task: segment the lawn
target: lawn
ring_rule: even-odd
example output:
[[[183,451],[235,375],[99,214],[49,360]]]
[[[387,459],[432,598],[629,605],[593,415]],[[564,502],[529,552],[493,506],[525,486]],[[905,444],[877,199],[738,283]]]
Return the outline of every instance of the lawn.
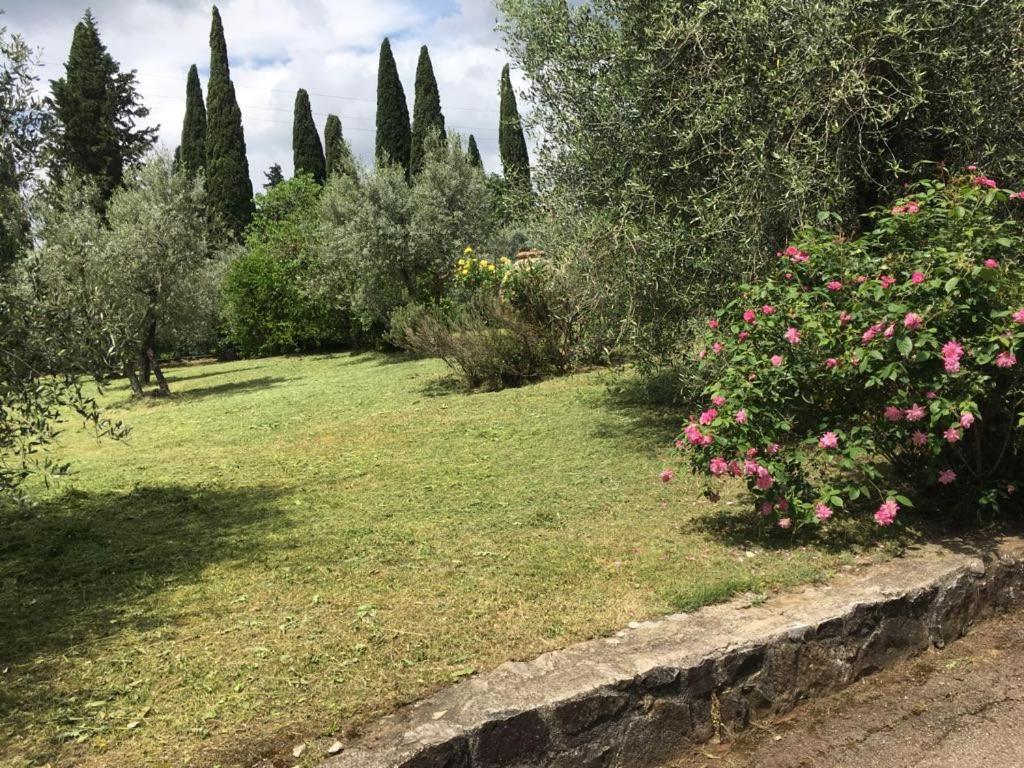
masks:
[[[618,628],[631,620],[698,606],[740,591],[759,592],[823,577],[851,555],[838,546],[780,546],[779,534],[760,538],[732,494],[716,506],[699,498],[693,481],[684,476],[667,485],[659,481],[679,419],[633,406],[609,388],[622,374],[593,372],[497,393],[461,393],[447,382],[442,364],[376,355],[281,358],[170,369],[173,398],[131,403],[123,386],[110,389],[103,398],[134,430],[126,443],[98,442],[87,433],[70,429],[62,444],[75,474],[52,489],[36,488],[36,506],[30,510],[0,509],[0,760],[3,766],[243,766],[319,735],[352,733],[370,718],[464,676]]]

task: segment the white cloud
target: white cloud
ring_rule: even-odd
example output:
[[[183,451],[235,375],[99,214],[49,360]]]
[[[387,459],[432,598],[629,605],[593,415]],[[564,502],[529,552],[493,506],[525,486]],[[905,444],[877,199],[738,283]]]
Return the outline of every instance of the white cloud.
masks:
[[[492,0],[369,0],[362,2],[336,2],[332,0],[224,0],[219,5],[225,28],[232,75],[242,112],[251,173],[256,189],[262,187],[264,171],[275,161],[290,173],[292,109],[296,88],[307,88],[320,132],[329,112],[340,115],[345,135],[364,162],[373,155],[376,75],[379,43],[389,35],[411,111],[415,70],[420,44],[429,46],[448,127],[465,134],[474,133],[488,171],[500,171],[497,143],[499,74],[505,60],[499,36],[493,31],[496,15]],[[151,112],[151,123],[160,123],[160,141],[171,149],[178,144],[183,115],[186,71],[192,63],[198,64],[205,93],[208,64],[209,5],[193,0],[91,0],[103,42],[124,69],[138,69],[140,91]],[[66,0],[8,0],[1,22],[43,50],[42,83],[61,76],[75,24],[83,8]]]

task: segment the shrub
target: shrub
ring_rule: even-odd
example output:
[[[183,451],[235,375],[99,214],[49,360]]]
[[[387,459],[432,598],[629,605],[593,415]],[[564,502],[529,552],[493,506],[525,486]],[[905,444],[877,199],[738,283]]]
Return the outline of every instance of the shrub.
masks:
[[[395,310],[410,302],[428,304],[442,301],[452,287],[455,264],[467,245],[487,241],[492,229],[491,200],[480,170],[470,165],[456,135],[451,134],[446,145],[430,141],[425,164],[410,189],[402,167],[381,166],[372,174],[363,173],[358,180],[347,177],[330,179],[323,194],[322,217],[324,223],[315,291],[325,294],[348,297],[354,318],[366,332],[377,337],[387,332],[389,318]]]
[[[695,470],[713,480],[731,476],[744,478],[760,514],[774,517],[782,528],[824,521],[833,515],[872,512],[879,525],[891,525],[901,509],[924,501],[944,507],[999,508],[1011,503],[1024,451],[1024,376],[1016,358],[1024,335],[1024,287],[1019,276],[1024,248],[1024,233],[1017,210],[1022,196],[997,189],[994,181],[977,174],[962,180],[919,182],[889,210],[874,212],[871,232],[849,240],[820,227],[804,230],[778,258],[771,274],[759,282],[742,286],[740,296],[709,322],[706,337],[693,362],[708,383],[702,412],[692,418],[677,443]]]
[[[417,354],[440,358],[454,370],[467,386],[494,389],[518,385],[564,371],[568,361],[563,355],[559,340],[549,327],[541,326],[524,319],[507,303],[494,296],[480,293],[466,305],[448,309],[437,307],[423,310],[405,318],[407,322],[399,345]]]
[[[246,232],[245,252],[229,264],[224,281],[224,320],[228,336],[244,355],[261,355],[294,352],[337,346],[347,341],[349,324],[346,312],[309,289],[317,263],[320,187],[307,175],[301,175],[270,188],[257,198],[257,212]]]
[[[580,274],[572,281],[588,318],[608,318],[587,334],[595,343],[622,346],[629,353],[655,357],[678,342],[673,330],[693,314],[732,298],[736,284],[761,273],[765,259],[821,209],[835,210],[852,230],[861,214],[898,191],[908,169],[921,160],[946,161],[950,166],[980,160],[1018,178],[1024,171],[1024,136],[1019,129],[1019,103],[1024,84],[1024,39],[1019,32],[1024,14],[1021,1],[967,2],[960,0],[764,0],[682,3],[622,1],[499,0],[509,53],[527,78],[533,108],[529,115],[541,138],[535,172],[556,230],[542,248]]]

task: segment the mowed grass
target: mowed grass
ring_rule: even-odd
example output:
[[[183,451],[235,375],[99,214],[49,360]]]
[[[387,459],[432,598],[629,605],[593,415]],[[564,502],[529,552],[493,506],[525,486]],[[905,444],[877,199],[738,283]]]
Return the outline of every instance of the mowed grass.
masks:
[[[134,430],[126,443],[97,442],[88,432],[69,431],[62,444],[76,474],[53,490],[38,489],[36,508],[0,510],[0,759],[4,766],[249,766],[261,756],[291,754],[291,745],[329,735],[351,735],[367,720],[467,675],[619,628],[629,621],[719,600],[741,590],[758,592],[824,577],[848,556],[841,548],[795,545],[747,527],[733,496],[715,506],[699,498],[694,481],[683,475],[668,485],[659,481],[679,419],[633,407],[608,392],[609,373],[593,372],[502,392],[465,394],[447,384],[442,364],[376,355],[337,355],[172,368],[172,399],[131,402],[124,388],[114,386],[103,398]]]

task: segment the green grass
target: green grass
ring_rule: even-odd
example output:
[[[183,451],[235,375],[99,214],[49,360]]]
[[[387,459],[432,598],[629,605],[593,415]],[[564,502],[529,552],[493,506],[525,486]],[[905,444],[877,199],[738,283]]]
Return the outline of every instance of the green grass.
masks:
[[[595,372],[497,393],[464,394],[447,385],[442,364],[373,355],[266,359],[171,369],[173,398],[131,403],[124,388],[113,387],[104,398],[134,429],[127,443],[98,442],[86,432],[69,431],[63,446],[76,474],[55,489],[38,491],[36,508],[0,512],[0,763],[6,766],[251,765],[256,758],[322,735],[352,733],[367,720],[461,677],[619,628],[629,621],[726,598],[737,591],[761,591],[821,578],[847,556],[841,547],[791,546],[776,533],[762,538],[732,494],[717,506],[700,499],[693,481],[658,482],[679,418],[638,408],[608,393],[608,373]]]

